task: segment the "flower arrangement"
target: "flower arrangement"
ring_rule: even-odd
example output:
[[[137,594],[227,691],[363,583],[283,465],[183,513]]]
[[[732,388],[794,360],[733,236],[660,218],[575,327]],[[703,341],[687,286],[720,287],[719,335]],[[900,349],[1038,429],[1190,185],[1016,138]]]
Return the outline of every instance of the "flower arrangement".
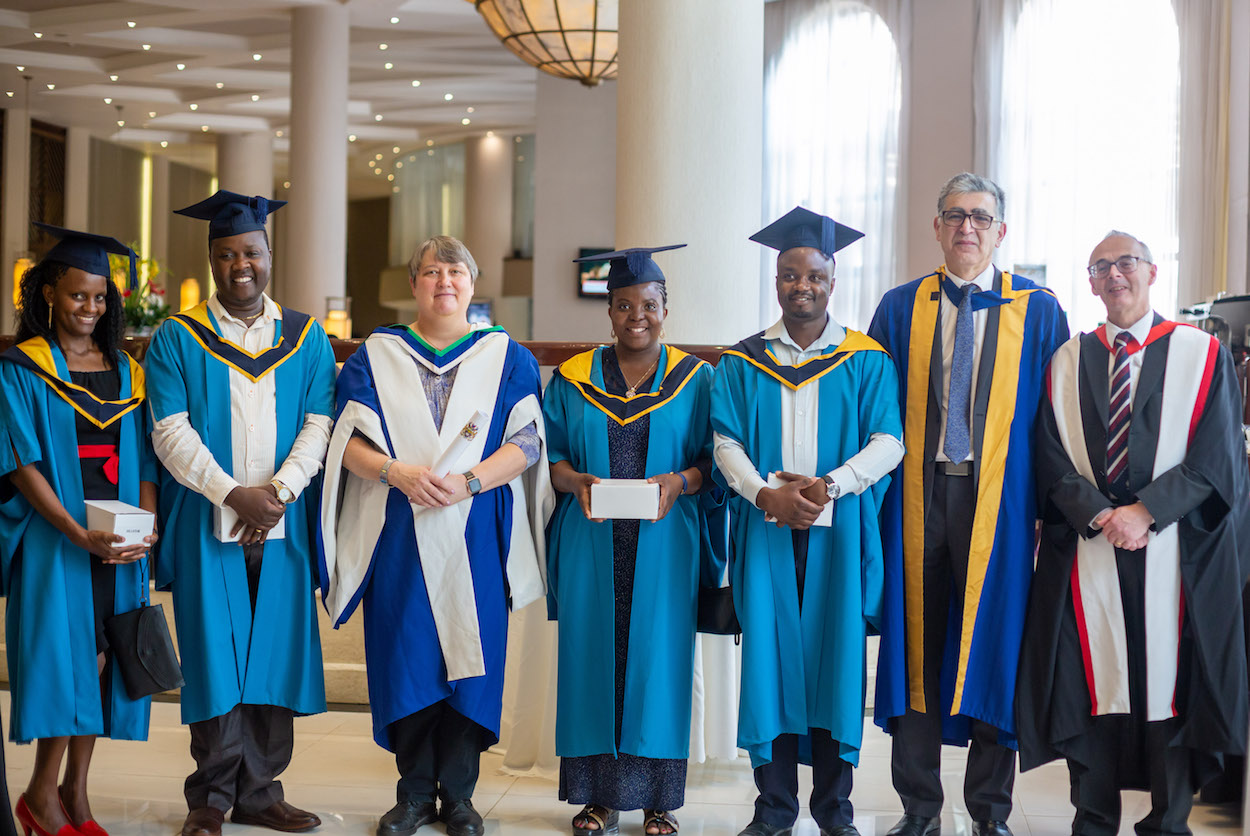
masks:
[[[134,290],[129,289],[129,258],[110,256],[112,278],[117,283],[123,298],[123,313],[128,334],[146,335],[170,314],[170,308],[165,299],[165,288],[154,283],[154,279],[162,272],[161,267],[155,259],[141,258],[136,261],[138,284]],[[138,249],[132,244],[132,249]]]

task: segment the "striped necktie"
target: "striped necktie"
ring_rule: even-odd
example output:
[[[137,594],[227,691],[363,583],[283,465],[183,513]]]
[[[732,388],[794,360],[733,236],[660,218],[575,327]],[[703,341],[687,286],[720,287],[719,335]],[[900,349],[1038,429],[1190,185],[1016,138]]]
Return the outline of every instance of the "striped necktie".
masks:
[[[1116,337],[1114,345],[1114,363],[1110,380],[1110,389],[1107,463],[1107,476],[1109,485],[1126,488],[1127,468],[1127,444],[1131,412],[1130,391],[1129,357],[1137,341],[1126,331],[1121,331]]]

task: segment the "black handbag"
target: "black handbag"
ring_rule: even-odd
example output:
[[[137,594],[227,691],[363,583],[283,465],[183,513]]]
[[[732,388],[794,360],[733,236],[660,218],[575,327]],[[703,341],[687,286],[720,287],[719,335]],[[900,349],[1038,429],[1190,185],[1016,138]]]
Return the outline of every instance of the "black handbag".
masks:
[[[711,634],[740,636],[741,628],[734,607],[732,592],[732,586],[718,587],[699,586],[696,626],[697,632]]]
[[[114,615],[104,620],[104,630],[115,661],[119,668],[128,696],[134,700],[182,687],[184,682],[178,659],[161,604],[148,605],[147,558],[143,558],[142,572],[142,605],[137,609]]]

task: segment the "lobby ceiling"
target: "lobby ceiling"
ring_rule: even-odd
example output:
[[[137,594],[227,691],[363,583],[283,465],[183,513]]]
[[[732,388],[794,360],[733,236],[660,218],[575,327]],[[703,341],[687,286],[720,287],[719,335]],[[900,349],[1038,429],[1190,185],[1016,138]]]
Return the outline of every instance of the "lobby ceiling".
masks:
[[[0,107],[30,109],[31,119],[89,128],[95,134],[210,171],[215,167],[214,134],[268,131],[274,138],[276,177],[285,177],[290,123],[291,10],[338,0],[159,0],[120,3],[114,0],[0,0]],[[349,192],[353,198],[390,193],[390,184],[367,165],[380,152],[388,160],[401,154],[492,130],[505,135],[533,130],[536,72],[501,46],[469,2],[462,0],[350,0],[348,119]]]

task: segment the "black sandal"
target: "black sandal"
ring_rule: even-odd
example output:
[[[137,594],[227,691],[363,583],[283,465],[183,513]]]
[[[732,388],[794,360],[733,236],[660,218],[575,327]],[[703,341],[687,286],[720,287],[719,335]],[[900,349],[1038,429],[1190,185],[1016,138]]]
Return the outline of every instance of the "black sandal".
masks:
[[[572,829],[574,836],[614,836],[619,833],[619,811],[606,808],[601,805],[588,804],[572,819]],[[596,824],[597,828],[580,827],[576,824],[579,820],[592,822]]]
[[[644,832],[653,825],[657,828],[658,834],[646,834],[646,836],[675,836],[679,831],[679,823],[675,816],[669,811],[655,810],[644,810]],[[664,831],[667,826],[668,832]]]

